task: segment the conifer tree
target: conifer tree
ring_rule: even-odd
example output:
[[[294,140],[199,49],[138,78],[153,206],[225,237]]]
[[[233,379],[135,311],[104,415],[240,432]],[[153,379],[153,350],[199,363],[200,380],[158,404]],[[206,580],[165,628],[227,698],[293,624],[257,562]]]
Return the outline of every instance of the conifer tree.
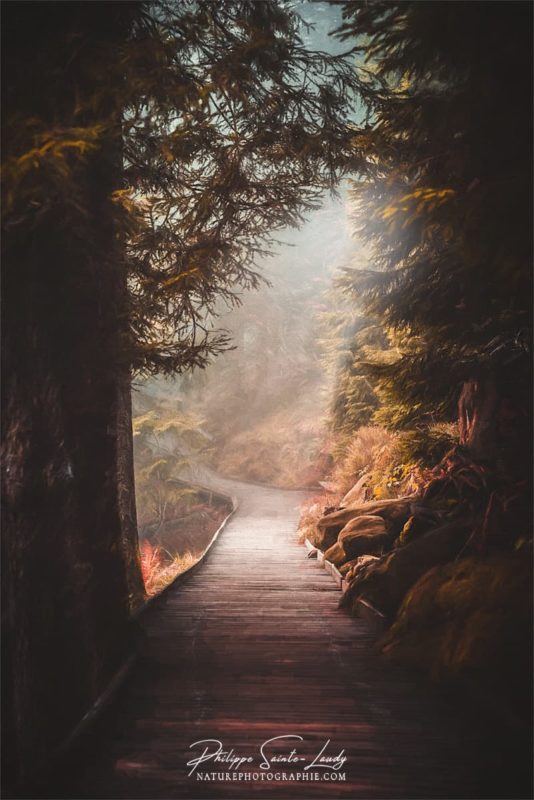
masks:
[[[392,346],[366,366],[383,400],[383,418],[396,429],[439,419],[453,419],[459,411],[461,438],[475,457],[513,467],[528,440],[531,288],[531,215],[530,146],[531,6],[526,3],[372,2],[343,2],[343,25],[337,35],[355,44],[361,80],[368,79],[367,120],[355,137],[355,147],[367,157],[353,188],[358,232],[373,250],[372,268],[345,272],[346,287],[385,330]]]
[[[349,100],[357,81],[345,60],[310,51],[302,42],[299,17],[282,2],[163,0],[159,2],[4,2],[3,294],[3,388],[4,538],[5,740],[11,744],[6,780],[20,780],[49,760],[51,753],[105,687],[129,646],[129,613],[143,598],[133,491],[130,391],[131,372],[173,372],[200,365],[228,344],[224,333],[212,333],[215,300],[235,301],[235,290],[256,285],[260,279],[253,263],[279,228],[297,223],[346,168],[350,152]]]
[[[327,295],[326,309],[320,314],[322,361],[326,372],[329,376],[332,394],[330,406],[330,427],[336,438],[335,448],[340,451],[348,444],[359,427],[369,424],[378,406],[374,379],[366,372],[365,357],[383,349],[386,343],[382,328],[363,314],[351,293],[346,287],[345,274],[343,270],[337,277],[332,288]]]
[[[60,124],[22,114],[13,114],[7,159],[6,223],[26,236],[61,204],[65,222],[83,234],[85,202],[75,169],[113,136],[121,152],[122,170],[112,196],[116,233],[128,243],[123,265],[128,275],[130,332],[128,359],[136,370],[169,373],[202,363],[227,343],[223,333],[210,336],[210,314],[218,297],[235,303],[236,290],[257,286],[259,277],[254,263],[269,250],[271,234],[287,226],[299,225],[305,212],[317,206],[324,190],[332,187],[347,167],[350,154],[349,98],[357,82],[346,59],[308,50],[300,37],[305,28],[299,17],[276,2],[179,2],[140,3],[122,15],[131,15],[130,36],[120,43],[116,58],[103,40],[94,69],[95,90],[63,110]],[[101,110],[96,123],[92,112],[97,104]]]

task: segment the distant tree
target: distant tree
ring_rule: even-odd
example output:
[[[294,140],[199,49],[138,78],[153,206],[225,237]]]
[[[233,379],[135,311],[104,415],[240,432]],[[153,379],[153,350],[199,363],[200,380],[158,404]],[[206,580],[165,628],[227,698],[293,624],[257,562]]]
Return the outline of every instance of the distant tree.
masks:
[[[524,469],[525,444],[528,440],[531,290],[531,37],[532,7],[529,3],[371,2],[344,2],[341,38],[355,43],[361,81],[367,77],[369,90],[366,96],[367,120],[355,137],[355,146],[366,158],[353,187],[358,233],[373,249],[372,269],[347,271],[346,286],[385,329],[390,341],[390,349],[367,366],[384,401],[383,417],[394,427],[408,427],[438,419],[452,419],[459,411],[461,438],[476,457]]]
[[[183,379],[182,384],[187,386],[187,405],[194,408],[201,408],[207,424],[217,443],[228,452],[230,448],[243,449],[243,441],[237,434],[263,425],[272,414],[280,413],[294,432],[296,417],[302,422],[306,413],[317,418],[326,404],[322,388],[324,381],[318,345],[318,315],[322,307],[321,290],[329,283],[332,266],[347,252],[350,242],[341,205],[337,198],[325,198],[319,211],[314,212],[300,231],[284,231],[283,239],[289,246],[282,247],[273,259],[267,259],[261,264],[270,283],[247,295],[242,307],[231,311],[222,318],[221,325],[228,330],[236,349],[216,359],[207,370],[195,370]],[[274,458],[283,458],[283,443],[287,441],[288,430],[279,421],[273,432],[272,449]],[[306,397],[315,398],[313,411],[310,403],[307,413],[299,403]]]
[[[201,451],[206,451],[208,441],[201,431],[202,420],[198,416],[175,411],[177,409],[164,404],[156,410],[133,418],[133,428],[137,515],[141,531],[146,524],[157,523],[158,529],[173,515],[176,505],[182,501],[195,496],[196,492],[179,480],[190,473],[191,464]]]
[[[139,480],[139,501],[145,513],[144,515],[149,523],[156,523],[156,534],[167,520],[171,518],[175,506],[180,501],[195,494],[194,490],[188,489],[172,481],[177,465],[178,459],[167,456],[154,462],[140,471]]]
[[[336,438],[335,449],[342,451],[350,441],[359,427],[369,424],[378,406],[375,383],[367,372],[365,364],[366,355],[384,349],[385,339],[382,328],[376,321],[366,317],[346,286],[346,273],[340,270],[334,281],[334,285],[327,294],[325,308],[320,315],[322,360],[331,387],[330,426]],[[349,289],[353,288],[350,280]]]

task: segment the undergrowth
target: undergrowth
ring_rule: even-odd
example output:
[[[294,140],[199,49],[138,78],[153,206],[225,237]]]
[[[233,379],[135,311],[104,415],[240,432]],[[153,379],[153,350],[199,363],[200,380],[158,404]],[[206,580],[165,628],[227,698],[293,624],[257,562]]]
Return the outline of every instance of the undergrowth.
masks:
[[[314,544],[314,537],[317,527],[317,523],[324,514],[326,508],[337,506],[341,500],[341,495],[325,492],[306,499],[301,508],[301,514],[297,534],[297,541],[301,544],[307,539]]]
[[[153,545],[149,540],[145,540],[140,544],[141,566],[147,596],[152,597],[158,594],[178,576],[196,563],[202,554],[193,555],[190,551],[183,554],[172,556],[159,545]]]
[[[217,449],[213,465],[222,475],[270,484],[284,488],[297,488],[317,485],[324,475],[328,460],[323,443],[325,434],[323,421],[310,416],[300,416],[299,411],[284,409],[250,428],[235,435],[222,443],[221,447]]]
[[[350,503],[393,498],[416,493],[422,490],[432,477],[431,469],[457,441],[457,426],[450,424],[438,424],[419,430],[393,433],[378,425],[361,426],[348,441],[346,437],[329,443],[325,448],[336,456],[334,470],[323,476],[330,491],[307,498],[302,505],[297,539],[302,542],[307,538],[313,543],[318,520],[324,515],[326,508],[334,508],[342,504],[347,493],[359,484],[361,489],[350,497]]]

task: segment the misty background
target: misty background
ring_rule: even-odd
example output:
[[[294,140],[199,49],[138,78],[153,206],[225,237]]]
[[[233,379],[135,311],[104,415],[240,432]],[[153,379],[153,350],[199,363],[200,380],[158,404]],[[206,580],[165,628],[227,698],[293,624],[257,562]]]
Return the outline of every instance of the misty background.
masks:
[[[331,375],[321,367],[323,326],[321,319],[327,307],[327,295],[336,268],[350,262],[355,245],[351,239],[345,187],[341,185],[338,196],[325,196],[321,207],[311,212],[300,228],[277,231],[273,254],[255,265],[265,281],[259,289],[238,293],[238,306],[231,309],[220,303],[214,325],[230,334],[233,348],[214,359],[208,366],[170,379],[162,377],[136,380],[133,395],[138,515],[141,523],[151,516],[145,506],[143,485],[148,459],[173,456],[171,473],[193,481],[198,475],[199,462],[226,476],[258,481],[289,488],[313,485],[324,475],[330,457],[325,446]],[[339,10],[326,3],[293,3],[303,19],[302,37],[310,47],[332,53],[341,53],[345,46],[328,34],[340,24]]]

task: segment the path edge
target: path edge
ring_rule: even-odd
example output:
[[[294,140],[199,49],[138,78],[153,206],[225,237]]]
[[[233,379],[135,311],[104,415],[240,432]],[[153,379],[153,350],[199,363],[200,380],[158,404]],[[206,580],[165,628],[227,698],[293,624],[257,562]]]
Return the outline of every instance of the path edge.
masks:
[[[46,784],[65,758],[88,734],[114,699],[130,675],[138,659],[138,654],[134,648],[112,676],[107,685],[81,718],[59,744],[51,755],[47,765],[28,780],[11,788],[10,795],[14,798],[37,797],[37,794],[32,794],[34,787],[37,791]],[[200,487],[222,498],[230,504],[230,511],[219,526],[198,561],[179,574],[160,592],[149,599],[131,614],[130,620],[133,624],[145,613],[153,609],[169,590],[187,578],[204,563],[219,537],[239,507],[238,498],[204,486]]]
[[[230,520],[239,508],[239,503],[236,497],[228,495],[218,491],[213,493],[229,502],[231,509],[213,535],[209,543],[203,553],[197,561],[175,577],[172,581],[159,592],[150,598],[141,606],[136,610],[132,616],[133,619],[138,619],[157,605],[162,598],[166,596],[169,591],[178,584],[187,579],[203,564],[209,555],[213,547]]]

